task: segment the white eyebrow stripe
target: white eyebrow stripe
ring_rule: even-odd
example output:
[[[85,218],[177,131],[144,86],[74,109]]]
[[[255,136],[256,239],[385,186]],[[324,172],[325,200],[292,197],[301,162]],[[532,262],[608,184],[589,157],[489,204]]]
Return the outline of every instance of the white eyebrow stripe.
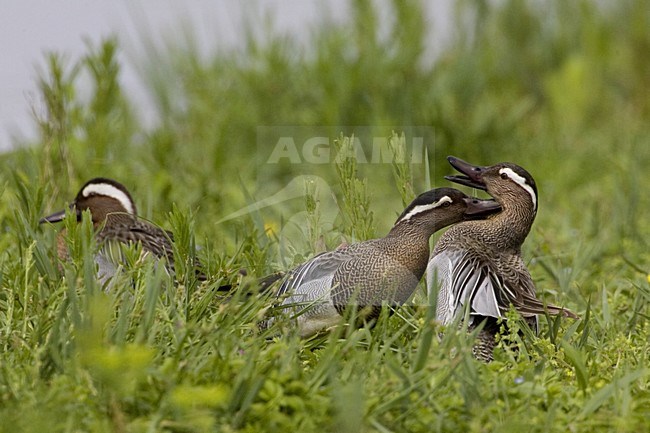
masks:
[[[534,189],[529,185],[524,177],[516,173],[510,168],[503,168],[499,170],[500,175],[504,173],[511,179],[529,193],[532,201],[534,210],[538,209],[537,208],[537,198]]]
[[[408,221],[413,216],[426,211],[437,208],[445,203],[451,203],[454,201],[448,196],[444,196],[439,200],[433,203],[428,204],[424,205],[420,205],[416,206],[399,221]]]
[[[129,214],[135,215],[135,212],[133,204],[130,198],[121,190],[110,184],[104,183],[99,183],[95,184],[91,184],[87,186],[82,190],[82,196],[87,197],[94,194],[110,197],[118,201]]]

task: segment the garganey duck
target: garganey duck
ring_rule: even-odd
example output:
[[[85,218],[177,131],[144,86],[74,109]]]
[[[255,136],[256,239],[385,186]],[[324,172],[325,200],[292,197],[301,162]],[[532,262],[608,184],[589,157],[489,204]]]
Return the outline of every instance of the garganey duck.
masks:
[[[81,188],[73,202],[69,206],[79,222],[83,211],[89,210],[96,235],[96,239],[101,248],[95,259],[98,265],[98,277],[103,284],[115,274],[119,264],[110,251],[116,242],[121,243],[141,243],[143,253],[151,253],[157,258],[165,258],[167,269],[174,273],[174,261],[172,241],[172,233],[164,230],[138,218],[136,207],[132,198],[125,186],[115,180],[98,177],[89,181]],[[69,255],[65,240],[65,233],[62,229],[57,238],[57,254],[62,261],[67,260]],[[55,223],[63,220],[67,214],[65,209],[40,219],[40,223]],[[196,266],[198,279],[206,279],[199,269],[200,265],[197,260]]]
[[[535,285],[521,255],[521,247],[531,228],[537,212],[538,198],[535,181],[527,171],[517,165],[505,162],[486,167],[472,165],[450,155],[448,162],[463,175],[445,176],[450,181],[486,191],[501,205],[502,211],[485,220],[469,221],[453,226],[443,234],[435,245],[427,270],[427,284],[430,296],[434,295],[437,286],[437,319],[444,324],[449,324],[459,315],[465,315],[465,307],[469,310],[469,328],[473,328],[487,318],[487,323],[479,335],[474,351],[475,357],[487,361],[491,360],[497,331],[496,318],[500,318],[512,306],[537,330],[537,315],[543,314],[558,315],[577,318],[575,314],[564,308],[544,303],[537,298]]]
[[[501,209],[494,200],[483,200],[468,196],[454,188],[437,188],[421,194],[407,206],[386,237],[348,245],[341,245],[335,250],[318,255],[288,272],[276,295],[284,297],[282,305],[295,315],[301,336],[305,337],[339,323],[348,305],[353,304],[358,309],[360,318],[371,320],[379,314],[383,302],[393,306],[401,305],[409,299],[425,271],[430,252],[429,239],[434,232],[447,226],[464,220],[482,218]]]

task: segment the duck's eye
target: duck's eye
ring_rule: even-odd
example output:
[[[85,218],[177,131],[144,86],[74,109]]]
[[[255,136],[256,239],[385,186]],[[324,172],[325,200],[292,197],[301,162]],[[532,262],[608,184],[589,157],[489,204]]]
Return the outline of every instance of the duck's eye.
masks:
[[[445,201],[442,205],[442,207],[446,207],[445,208],[450,206],[451,204],[451,202],[449,201]]]
[[[504,180],[509,178],[507,174],[505,173],[501,173],[500,176],[503,180],[504,178]]]

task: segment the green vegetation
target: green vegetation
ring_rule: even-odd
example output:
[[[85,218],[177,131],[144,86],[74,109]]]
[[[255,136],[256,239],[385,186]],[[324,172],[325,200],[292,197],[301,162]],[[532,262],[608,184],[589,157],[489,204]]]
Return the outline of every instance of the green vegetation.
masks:
[[[283,431],[380,432],[597,431],[640,432],[650,426],[650,202],[648,170],[650,157],[650,10],[643,0],[629,0],[598,6],[595,1],[458,1],[455,28],[462,28],[434,62],[425,55],[426,27],[420,3],[392,1],[390,23],[382,22],[371,1],[353,0],[350,23],[325,23],[304,46],[285,37],[250,38],[243,52],[221,52],[203,60],[189,41],[170,47],[150,40],[150,58],[142,62],[161,119],[150,131],[141,128],[131,100],[119,84],[118,46],[113,40],[88,48],[88,56],[72,62],[52,54],[39,84],[43,100],[36,109],[40,139],[0,158],[0,431],[233,432]],[[541,209],[523,251],[543,299],[579,311],[582,321],[542,319],[541,336],[520,343],[518,354],[504,344],[488,366],[473,361],[466,333],[448,330],[441,339],[430,307],[412,306],[381,317],[375,329],[341,329],[302,342],[281,319],[264,331],[257,324],[274,305],[263,296],[218,295],[217,286],[287,268],[318,251],[346,241],[384,234],[413,195],[433,186],[449,185],[442,177],[452,171],[444,159],[449,153],[483,165],[508,160],[526,167],[538,181]],[[107,294],[93,278],[91,225],[66,224],[72,260],[59,265],[55,256],[55,229],[38,225],[38,218],[70,201],[84,181],[99,175],[115,178],[130,187],[142,216],[175,232],[179,260],[177,284],[152,263],[134,258]],[[330,137],[332,154],[354,144],[351,134],[390,139],[389,152],[410,155],[413,132],[434,132],[435,143],[427,138],[425,158],[374,164],[345,159],[293,165],[287,157],[271,164],[268,158],[281,135]],[[211,278],[199,285],[189,270],[195,243]],[[78,96],[81,75],[93,84],[89,99]],[[373,144],[361,140],[368,155]],[[366,125],[360,133],[349,125]]]

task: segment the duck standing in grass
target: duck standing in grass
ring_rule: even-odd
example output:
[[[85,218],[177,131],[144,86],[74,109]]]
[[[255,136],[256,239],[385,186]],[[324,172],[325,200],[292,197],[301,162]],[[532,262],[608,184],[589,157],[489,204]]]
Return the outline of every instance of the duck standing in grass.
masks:
[[[409,299],[425,271],[429,255],[429,239],[434,232],[447,226],[464,220],[482,218],[500,210],[500,206],[492,200],[482,200],[468,196],[454,188],[437,188],[419,195],[402,213],[389,233],[383,238],[342,246],[335,250],[318,255],[287,273],[276,295],[284,297],[282,305],[295,315],[301,336],[308,336],[339,323],[347,307],[353,304],[358,308],[362,319],[371,320],[377,317],[384,303],[394,306],[401,305]]]
[[[475,356],[480,360],[491,361],[498,331],[497,319],[503,316],[512,306],[528,321],[537,333],[537,315],[543,314],[558,315],[577,318],[575,314],[564,308],[544,303],[537,298],[535,285],[521,255],[521,247],[531,228],[537,212],[538,200],[536,185],[531,175],[521,167],[510,163],[501,163],[486,167],[472,165],[455,157],[448,157],[449,163],[463,175],[445,177],[453,182],[487,191],[501,206],[501,212],[483,221],[469,221],[454,226],[441,236],[434,248],[427,270],[427,284],[430,296],[434,296],[437,288],[437,319],[446,325],[468,310],[470,330],[485,321],[474,349]]]
[[[106,178],[94,178],[83,185],[73,202],[69,206],[78,221],[81,221],[82,212],[87,210],[90,212],[97,242],[103,247],[96,255],[95,260],[98,266],[98,277],[103,284],[115,274],[119,263],[115,262],[111,249],[115,242],[124,244],[135,243],[141,244],[143,253],[153,254],[157,258],[165,258],[168,271],[174,272],[174,259],[172,241],[172,233],[164,230],[138,218],[136,207],[132,198],[125,186],[114,180]],[[65,240],[65,230],[61,230],[57,238],[57,254],[62,261],[68,260],[69,255]],[[40,223],[55,223],[63,220],[67,214],[65,209],[40,219]],[[196,262],[198,279],[206,279],[198,270],[200,263]]]

